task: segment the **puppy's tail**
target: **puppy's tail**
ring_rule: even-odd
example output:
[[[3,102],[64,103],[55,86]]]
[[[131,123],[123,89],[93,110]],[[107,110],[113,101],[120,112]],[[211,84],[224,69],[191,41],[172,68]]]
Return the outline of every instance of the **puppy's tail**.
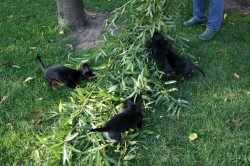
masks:
[[[37,60],[38,60],[42,70],[43,72],[45,69],[44,63],[42,61],[40,56],[38,54],[37,56]]]
[[[98,128],[92,129],[89,131],[97,132],[95,131],[100,132],[104,132],[108,130],[106,127],[102,127],[104,128]]]
[[[207,76],[205,74],[198,66],[194,65],[194,68],[198,71],[205,77]]]

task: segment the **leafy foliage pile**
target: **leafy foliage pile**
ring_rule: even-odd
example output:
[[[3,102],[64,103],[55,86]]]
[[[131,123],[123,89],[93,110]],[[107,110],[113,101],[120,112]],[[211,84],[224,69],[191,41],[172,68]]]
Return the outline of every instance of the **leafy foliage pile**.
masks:
[[[121,109],[125,99],[137,94],[143,92],[143,103],[145,114],[155,111],[157,109],[171,111],[178,115],[182,106],[186,106],[187,102],[179,99],[177,100],[170,96],[169,92],[174,91],[175,88],[168,89],[168,85],[173,83],[173,81],[165,82],[160,82],[160,73],[149,55],[150,51],[146,46],[146,42],[150,39],[155,30],[162,32],[168,40],[172,42],[174,46],[178,47],[179,52],[183,53],[187,47],[181,34],[176,32],[175,24],[175,20],[178,16],[178,6],[170,0],[131,0],[124,5],[113,12],[113,17],[106,22],[106,32],[104,35],[107,41],[95,54],[87,55],[83,55],[83,60],[88,60],[92,65],[97,77],[97,81],[86,83],[82,88],[78,88],[73,92],[69,102],[65,103],[60,103],[58,111],[52,112],[50,117],[53,122],[50,133],[42,138],[37,136],[39,147],[33,154],[34,158],[37,163],[43,163],[54,164],[62,162],[63,164],[78,163],[90,165],[108,165],[112,163],[119,165],[128,163],[132,159],[139,156],[136,151],[139,147],[148,149],[143,143],[142,138],[148,134],[154,133],[146,129],[147,116],[146,115],[143,131],[134,133],[128,132],[123,134],[124,144],[116,146],[104,140],[101,134],[89,132],[88,129],[101,126]]]

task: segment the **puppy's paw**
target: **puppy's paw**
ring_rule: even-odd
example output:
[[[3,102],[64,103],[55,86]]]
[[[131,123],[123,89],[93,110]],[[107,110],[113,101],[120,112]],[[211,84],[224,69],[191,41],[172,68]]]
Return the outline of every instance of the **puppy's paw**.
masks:
[[[55,83],[61,86],[65,85],[64,84],[64,83],[56,81],[54,81]]]
[[[57,88],[55,86],[51,86],[52,90],[57,91]]]
[[[182,77],[180,80],[180,82],[183,82],[185,79],[185,77]]]

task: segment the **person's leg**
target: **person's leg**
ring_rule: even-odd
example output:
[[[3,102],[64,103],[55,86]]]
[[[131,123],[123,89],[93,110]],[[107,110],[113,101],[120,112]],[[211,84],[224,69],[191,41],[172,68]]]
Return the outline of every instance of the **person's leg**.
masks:
[[[190,19],[184,22],[183,25],[186,26],[196,25],[197,24],[204,23],[206,18],[205,15],[205,1],[207,0],[193,0],[193,17]]]
[[[208,21],[206,25],[206,31],[201,34],[199,38],[204,41],[209,41],[213,39],[217,31],[220,29],[223,17],[224,1],[225,0],[210,0],[210,4],[209,15]]]
[[[212,31],[218,31],[220,29],[223,17],[224,4],[224,0],[210,0],[210,4],[209,15],[208,21],[206,25],[207,29],[208,29]]]
[[[194,18],[201,22],[204,22],[206,18],[205,16],[205,12],[206,0],[193,0],[193,12]]]

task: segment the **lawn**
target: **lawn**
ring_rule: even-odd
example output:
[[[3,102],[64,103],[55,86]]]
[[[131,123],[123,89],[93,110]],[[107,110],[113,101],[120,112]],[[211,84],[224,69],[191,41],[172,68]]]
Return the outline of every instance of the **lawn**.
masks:
[[[187,6],[181,11],[182,16],[178,24],[177,30],[183,32],[190,41],[190,48],[188,52],[195,56],[200,66],[205,72],[208,78],[204,79],[197,72],[189,81],[172,85],[179,90],[171,95],[191,102],[189,108],[182,109],[179,118],[166,112],[166,108],[160,108],[154,113],[148,113],[144,124],[145,129],[153,131],[155,133],[144,138],[148,150],[141,148],[137,151],[139,158],[131,161],[132,165],[241,165],[250,165],[250,145],[249,141],[250,133],[250,79],[249,75],[250,35],[250,18],[242,14],[226,9],[227,16],[223,21],[222,29],[211,42],[202,43],[198,39],[198,35],[204,31],[205,25],[187,28],[182,26],[182,22],[192,16],[191,2],[187,2]],[[37,148],[35,136],[50,133],[52,121],[48,119],[48,113],[58,109],[59,102],[69,100],[72,90],[62,87],[58,92],[51,91],[43,79],[39,66],[35,61],[35,55],[40,54],[43,58],[46,66],[57,64],[76,64],[69,57],[80,57],[85,52],[74,52],[67,46],[73,39],[65,34],[60,36],[57,24],[56,1],[46,1],[12,0],[7,2],[3,1],[0,7],[0,67],[0,98],[1,102],[0,107],[0,143],[0,165],[35,165],[31,154]],[[88,11],[100,11],[109,12],[123,4],[126,0],[117,2],[109,1],[101,3],[97,0],[86,0],[86,7]],[[191,143],[187,140],[190,133],[197,133],[198,138]],[[29,77],[33,79],[24,82]]]

